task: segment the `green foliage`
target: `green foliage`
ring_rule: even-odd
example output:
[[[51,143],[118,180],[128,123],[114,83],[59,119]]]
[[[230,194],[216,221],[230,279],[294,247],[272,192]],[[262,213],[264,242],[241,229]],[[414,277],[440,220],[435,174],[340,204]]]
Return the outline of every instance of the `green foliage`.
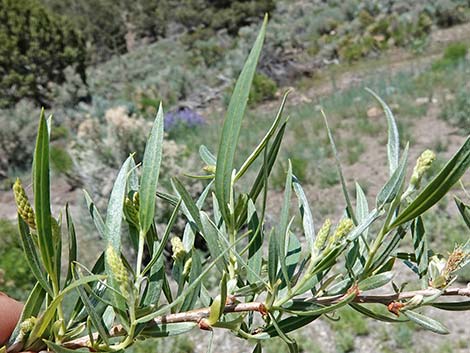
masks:
[[[236,34],[239,28],[252,22],[254,18],[258,18],[273,10],[275,6],[275,0],[259,0],[255,1],[243,0],[228,1],[228,0],[207,1],[203,0],[186,0],[182,1],[178,1],[175,11],[175,16],[178,21],[190,30],[194,30],[200,27],[214,30],[225,29],[231,34]]]
[[[256,73],[254,77],[253,82],[250,93],[250,102],[254,104],[267,100],[273,99],[277,90],[277,85],[272,79],[265,75],[261,73]]]
[[[12,296],[18,299],[25,300],[26,298],[25,294],[31,290],[35,279],[28,266],[21,245],[20,239],[17,228],[15,226],[11,221],[4,219],[0,219],[0,237],[2,244],[0,248],[0,290],[8,293]]]
[[[38,0],[1,0],[0,5],[0,40],[2,44],[0,51],[0,107],[11,106],[23,98],[29,98],[41,104],[46,105],[51,102],[50,82],[61,84],[65,81],[65,69],[72,66],[85,83],[85,43],[79,31],[68,21],[52,13],[42,6]]]
[[[263,44],[267,24],[265,20],[235,86],[225,117],[216,156],[209,151],[214,147],[201,147],[202,168],[208,173],[195,178],[206,180],[203,192],[196,198],[192,197],[186,184],[172,177],[172,191],[162,192],[159,175],[164,164],[163,107],[159,107],[154,123],[144,131],[151,131],[139,164],[132,155],[124,161],[114,181],[104,217],[90,196],[85,194],[92,222],[105,241],[101,255],[92,268],[85,267],[77,253],[79,244],[72,216],[67,206],[64,216],[57,218],[51,211],[50,162],[52,149],[45,114],[41,111],[34,155],[33,182],[35,214],[31,210],[18,181],[15,188],[19,214],[18,224],[26,260],[37,282],[26,304],[21,321],[37,316],[31,331],[25,333],[20,323],[9,344],[10,352],[50,350],[66,353],[69,347],[83,347],[99,352],[120,351],[132,346],[137,340],[182,335],[198,327],[203,330],[226,329],[238,337],[256,344],[255,352],[261,352],[264,341],[278,337],[292,353],[302,350],[291,333],[325,315],[330,317],[341,309],[350,308],[342,313],[344,321],[338,325],[354,326],[339,337],[337,350],[348,352],[354,349],[354,334],[366,334],[369,329],[359,314],[388,322],[412,321],[424,329],[443,334],[449,331],[439,322],[414,310],[430,304],[441,310],[468,310],[468,302],[440,300],[443,296],[468,294],[468,289],[448,289],[458,277],[458,271],[470,262],[470,240],[464,240],[448,254],[428,253],[428,237],[423,216],[447,194],[470,167],[470,136],[427,185],[422,187],[412,178],[408,180],[408,144],[402,150],[396,121],[390,108],[375,92],[368,90],[380,104],[385,113],[387,125],[387,155],[382,158],[388,177],[374,202],[369,204],[360,186],[356,185],[357,202],[352,202],[340,162],[332,132],[322,111],[335,163],[330,169],[338,175],[345,202],[344,217],[332,226],[330,221],[316,233],[312,210],[298,178],[294,175],[292,162],[287,160],[283,196],[278,203],[279,217],[273,218],[266,213],[270,177],[288,124],[284,111],[285,97],[270,127],[245,159],[238,158],[240,144],[246,143],[243,121],[250,91]],[[371,294],[391,290],[389,285],[397,271],[393,266],[401,261],[417,274],[413,285],[424,288],[420,293],[401,291],[400,284],[393,283],[394,292],[387,294]],[[134,125],[135,121],[121,109],[108,116],[108,120]],[[178,213],[186,219],[181,237],[171,237]],[[170,239],[173,256],[170,273],[164,266],[164,253]],[[422,177],[429,169],[429,160],[418,159],[416,168]],[[204,255],[194,247],[197,235],[205,240],[208,250]],[[206,278],[211,275],[222,280],[216,289],[208,290]],[[470,206],[460,201],[459,211],[469,225]],[[156,225],[163,203],[173,211]],[[65,311],[65,298],[76,303]],[[389,310],[382,313],[370,309],[369,305]],[[129,243],[129,249],[123,250],[124,241]],[[397,252],[409,248],[411,253]],[[192,351],[190,345],[181,350]],[[403,243],[411,238],[406,248]]]
[[[432,66],[432,70],[437,71],[441,71],[456,65],[460,62],[465,59],[468,51],[468,45],[464,43],[460,43],[456,42],[458,43],[453,43],[447,46],[443,53],[443,57],[434,62]]]
[[[441,112],[441,117],[449,122],[454,125],[462,128],[462,131],[464,134],[470,123],[470,91],[466,86],[458,88],[455,97],[455,99],[445,104],[444,108]]]
[[[73,163],[72,159],[67,150],[62,147],[58,146],[51,146],[50,155],[51,167],[54,172],[65,174],[71,172],[73,167]]]

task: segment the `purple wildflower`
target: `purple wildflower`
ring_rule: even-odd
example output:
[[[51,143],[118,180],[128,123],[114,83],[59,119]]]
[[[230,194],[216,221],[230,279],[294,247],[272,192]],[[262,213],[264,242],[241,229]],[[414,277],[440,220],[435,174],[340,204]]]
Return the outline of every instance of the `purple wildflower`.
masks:
[[[170,131],[181,126],[190,128],[200,126],[205,123],[204,118],[196,112],[188,108],[182,108],[175,111],[169,112],[165,114],[164,121],[165,130]]]

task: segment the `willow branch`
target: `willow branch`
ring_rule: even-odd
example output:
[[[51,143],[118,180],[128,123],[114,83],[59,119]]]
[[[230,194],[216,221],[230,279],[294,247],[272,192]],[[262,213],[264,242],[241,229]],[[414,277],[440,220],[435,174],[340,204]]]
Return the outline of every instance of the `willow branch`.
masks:
[[[419,294],[425,297],[429,297],[441,292],[437,289],[429,288],[428,289],[398,293],[378,295],[369,295],[360,293],[355,297],[354,302],[359,303],[377,303],[386,305],[393,302],[412,298]],[[209,317],[211,308],[207,307],[179,313],[164,315],[156,318],[149,322],[150,325],[158,325],[175,323],[190,322],[200,323],[204,319]],[[263,315],[267,314],[267,310],[264,304],[259,302],[243,303],[233,304],[225,306],[224,313],[260,312]],[[313,303],[317,303],[321,305],[327,305],[337,303],[344,299],[345,295],[339,295],[335,296],[327,296],[316,298],[306,298],[303,300]],[[86,347],[90,345],[90,337],[83,337],[67,342],[63,343],[63,347],[74,349]],[[464,288],[452,288],[444,290],[440,296],[451,296],[470,297],[470,287]],[[127,334],[121,325],[117,325],[111,329],[110,335],[114,337]],[[95,332],[93,336],[94,341],[99,337]]]

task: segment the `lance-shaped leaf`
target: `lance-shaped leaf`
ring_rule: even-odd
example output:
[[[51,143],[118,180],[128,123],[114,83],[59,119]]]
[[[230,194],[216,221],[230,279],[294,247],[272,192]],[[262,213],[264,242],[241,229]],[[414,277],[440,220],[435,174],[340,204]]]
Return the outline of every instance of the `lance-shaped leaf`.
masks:
[[[41,264],[32,235],[31,235],[29,227],[20,215],[18,215],[18,227],[23,250],[26,260],[32,273],[40,285],[49,295],[53,296],[52,289],[47,279],[47,275],[44,269]]]
[[[185,215],[191,222],[195,223],[200,230],[202,229],[202,225],[199,213],[199,208],[196,204],[191,196],[179,179],[175,177],[171,180],[175,192],[179,195],[183,202],[182,209]]]
[[[55,271],[56,267],[54,263],[56,245],[53,241],[51,221],[50,196],[50,181],[49,158],[49,137],[47,125],[43,109],[40,116],[39,125],[34,156],[33,182],[34,198],[34,203],[36,214],[36,222],[40,255],[45,268],[53,281],[58,277]]]
[[[68,255],[68,267],[66,281],[65,280],[66,286],[72,279],[72,265],[77,259],[77,240],[75,231],[75,227],[71,216],[68,204],[66,206],[66,218],[68,234],[68,246],[69,250]]]
[[[180,311],[187,311],[193,309],[196,304],[199,297],[200,292],[201,288],[201,283],[199,280],[198,284],[189,292],[185,295],[185,299],[181,307]],[[191,267],[188,284],[190,285],[199,279],[198,278],[202,271],[202,265],[199,253],[196,249],[193,249],[192,254],[192,258]]]
[[[411,231],[416,262],[418,266],[418,273],[421,278],[426,275],[429,263],[428,255],[428,251],[427,238],[425,232],[424,225],[421,217],[419,217],[413,222],[412,226]]]
[[[290,91],[287,91],[284,96],[277,114],[273,123],[267,133],[253,151],[240,168],[235,177],[235,181],[244,175],[248,169],[252,164],[258,157],[267,145],[269,141],[276,131],[281,121],[282,115],[287,98]]]
[[[313,218],[310,206],[307,198],[304,191],[297,178],[294,175],[293,180],[293,187],[295,192],[298,199],[300,212],[301,214],[303,227],[305,236],[309,246],[310,252],[312,255],[314,252],[315,230]]]
[[[461,200],[457,197],[455,197],[455,202],[462,217],[468,228],[470,229],[470,206],[467,204],[466,204]]]
[[[216,296],[216,297],[210,307],[210,311],[208,319],[210,325],[214,325],[220,318],[224,312],[225,305],[227,297],[227,276],[226,272],[223,272],[222,277],[220,284],[220,294]]]
[[[86,190],[83,190],[88,210],[94,222],[95,226],[98,231],[99,235],[103,238],[106,238],[106,226],[102,217],[91,197]]]
[[[376,203],[378,209],[381,209],[385,204],[389,203],[397,197],[401,196],[399,194],[403,188],[404,178],[405,178],[407,162],[408,150],[408,144],[405,149],[400,163],[394,171],[392,175],[382,188],[378,194]]]
[[[328,136],[333,153],[335,158],[335,162],[339,177],[342,188],[343,195],[345,199],[346,203],[346,210],[348,214],[349,218],[353,220],[354,224],[357,224],[357,220],[355,214],[349,195],[346,182],[344,176],[342,169],[333,135],[331,131],[325,114],[322,109],[321,113],[323,117]]]
[[[354,303],[349,303],[350,306],[354,309],[360,313],[364,315],[380,321],[387,322],[395,323],[396,322],[404,322],[408,320],[398,319],[395,317],[390,316],[381,314],[382,313],[377,313],[367,308],[363,305],[358,304]]]
[[[250,232],[249,237],[249,248],[248,259],[247,263],[249,268],[255,273],[261,274],[263,249],[262,250],[263,236],[263,232],[261,223],[256,212],[255,206],[251,199],[248,202],[248,228]],[[247,272],[247,281],[254,284],[257,280],[256,276],[253,276],[252,272]]]
[[[280,220],[277,232],[277,236],[279,240],[279,246],[278,246],[280,265],[281,263],[281,269],[284,279],[284,281],[290,289],[290,282],[287,269],[286,260],[286,252],[288,243],[289,229],[289,212],[291,200],[292,188],[292,165],[289,159],[288,165],[288,169],[285,184],[284,199],[281,211]]]
[[[126,188],[127,175],[129,168],[131,157],[128,157],[122,166],[115,181],[108,204],[108,209],[106,219],[105,237],[107,244],[111,245],[115,249],[117,253],[120,253],[121,245],[121,227],[123,215],[123,207]]]
[[[215,166],[217,162],[217,160],[213,153],[204,145],[201,145],[199,149],[199,153],[201,158],[207,165],[211,166]]]
[[[398,216],[388,229],[390,229],[407,222],[419,216],[439,201],[450,189],[464,174],[468,169],[470,165],[470,137],[468,137],[463,145],[426,187],[418,195]]]
[[[370,89],[366,87],[366,91],[370,93],[381,105],[386,117],[388,126],[388,135],[387,150],[389,166],[390,172],[391,176],[398,167],[399,161],[399,134],[397,125],[395,119],[391,110],[385,102],[374,92]]]
[[[155,200],[161,162],[162,158],[163,137],[164,131],[163,124],[163,109],[161,104],[160,104],[145,150],[143,160],[142,175],[141,179],[139,216],[141,233],[146,234],[150,227],[153,221],[155,212]]]
[[[394,273],[390,271],[389,272],[385,272],[378,274],[372,276],[367,278],[359,283],[359,290],[364,291],[372,290],[378,288],[379,288],[389,283],[392,279],[394,275]]]
[[[403,311],[403,313],[409,320],[430,331],[440,334],[448,334],[449,332],[447,328],[442,324],[436,320],[410,310]]]
[[[267,17],[266,17],[257,38],[239,77],[235,86],[227,111],[222,131],[217,158],[215,184],[216,195],[223,215],[227,215],[227,205],[229,201],[231,186],[232,188],[232,172],[234,168],[234,159],[237,147],[241,126],[248,100],[250,89],[263,44],[267,23]],[[223,218],[228,219],[228,217]]]
[[[190,331],[194,328],[197,327],[197,323],[191,322],[183,322],[181,323],[176,323],[157,325],[150,325],[144,329],[141,333],[143,337],[152,337],[157,338],[174,336],[179,335],[186,333]]]
[[[449,311],[465,311],[470,310],[470,300],[466,300],[468,301],[452,302],[437,302],[431,303],[432,306],[439,309]]]

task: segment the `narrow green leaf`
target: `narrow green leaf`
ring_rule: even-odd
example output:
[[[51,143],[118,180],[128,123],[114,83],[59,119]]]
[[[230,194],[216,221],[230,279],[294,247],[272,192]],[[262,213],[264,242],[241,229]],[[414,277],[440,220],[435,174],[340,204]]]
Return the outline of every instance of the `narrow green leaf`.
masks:
[[[216,259],[224,248],[219,239],[219,231],[213,222],[211,222],[210,218],[205,212],[201,211],[200,214],[200,218],[202,223],[202,227],[203,231],[202,234],[207,244],[209,251],[211,255],[212,259]],[[216,266],[221,273],[228,271],[227,268],[228,260],[229,262],[228,256],[223,256],[220,260],[216,262]]]
[[[379,218],[380,214],[377,210],[378,209],[373,209],[361,223],[351,231],[347,237],[348,242],[349,241],[353,241],[367,230],[374,221],[378,218]]]
[[[152,263],[151,268],[149,265],[145,266],[150,268],[149,270],[148,283],[142,296],[141,302],[143,306],[157,305],[160,298],[163,286],[163,283],[166,277],[166,271],[164,263],[164,256],[156,256],[155,254],[160,251],[163,247],[164,242],[159,243],[157,240],[154,244],[153,253]],[[144,270],[145,274],[148,271]]]
[[[118,254],[121,250],[121,227],[123,215],[123,208],[127,177],[128,172],[131,159],[131,157],[128,157],[122,166],[115,181],[108,204],[108,209],[106,219],[105,237],[107,244],[111,245],[115,249]]]
[[[223,315],[227,296],[227,276],[226,272],[223,272],[222,277],[220,283],[220,294],[216,296],[216,297],[210,307],[210,311],[208,319],[210,325],[214,325],[220,318]]]
[[[310,252],[312,255],[314,252],[315,230],[313,218],[310,206],[309,205],[308,200],[302,187],[300,183],[297,178],[293,175],[293,187],[298,199],[300,212],[302,219],[304,234],[309,246]]]
[[[164,129],[162,104],[160,103],[158,111],[144,152],[140,192],[140,204],[139,211],[140,229],[141,233],[146,234],[154,220],[156,193],[162,156],[163,139]]]
[[[215,166],[217,162],[217,160],[213,153],[204,145],[201,145],[199,149],[199,153],[201,158],[204,162],[207,165],[211,166]]]
[[[278,247],[280,264],[282,273],[284,278],[284,281],[290,289],[290,280],[288,274],[286,262],[286,256],[289,232],[289,211],[291,202],[292,186],[292,165],[289,159],[288,166],[288,170],[286,176],[284,198],[280,216],[280,222],[277,231],[277,236],[279,239],[279,245]]]
[[[427,238],[425,232],[424,225],[421,217],[419,217],[413,222],[412,226],[411,231],[416,262],[418,266],[418,272],[421,279],[426,275],[429,263],[428,255],[428,251]]]
[[[470,206],[466,204],[457,197],[454,197],[455,202],[462,217],[468,228],[470,229]]]
[[[248,204],[248,228],[250,232],[249,237],[249,243],[250,243],[247,263],[249,268],[255,273],[261,273],[263,249],[262,250],[263,238],[263,231],[261,226],[260,221],[256,212],[255,206],[251,199],[249,199]],[[247,278],[248,282],[253,283],[257,282],[256,276],[253,275],[251,271],[247,273]]]
[[[91,197],[86,190],[83,190],[88,210],[94,222],[95,226],[98,231],[99,235],[103,238],[106,238],[106,226],[102,217]]]
[[[391,110],[385,102],[374,92],[370,88],[365,88],[381,105],[386,117],[388,126],[388,135],[387,150],[389,164],[390,174],[391,176],[398,167],[399,161],[399,134],[397,125],[395,119]]]
[[[188,219],[196,224],[199,229],[202,229],[202,225],[199,213],[199,209],[189,193],[181,182],[175,176],[171,181],[175,191],[181,198],[183,202],[183,206],[182,208],[183,212]]]
[[[451,311],[465,311],[470,310],[470,300],[466,300],[468,301],[452,302],[435,302],[431,304],[434,307],[442,310]]]
[[[49,138],[47,124],[44,115],[44,109],[42,109],[40,118],[35,150],[34,157],[33,183],[34,197],[34,205],[36,213],[36,222],[40,255],[45,268],[48,273],[54,281],[57,277],[55,270],[56,267],[54,263],[56,246],[53,242],[51,222],[50,195],[50,185],[49,154]]]
[[[278,326],[282,332],[287,333],[294,331],[307,325],[313,321],[320,317],[320,314],[315,316],[292,316],[282,320],[278,322]],[[264,340],[279,336],[276,330],[271,324],[265,331],[258,334],[252,335],[248,336],[253,339]]]
[[[380,209],[385,205],[393,201],[396,197],[400,197],[399,193],[400,193],[403,188],[404,181],[406,173],[407,162],[408,152],[408,143],[402,155],[401,163],[395,169],[393,173],[389,179],[378,193],[377,198],[376,204],[378,209]]]
[[[184,300],[180,310],[181,312],[188,311],[194,308],[198,300],[201,288],[201,283],[202,282],[198,281],[196,286],[189,292],[185,296],[185,300]],[[197,250],[195,248],[192,252],[192,260],[190,274],[188,284],[190,285],[199,279],[198,278],[202,271],[202,265],[200,256]]]
[[[261,343],[257,343],[252,353],[262,353],[262,348]]]
[[[53,296],[52,289],[47,279],[47,275],[41,264],[41,262],[37,253],[36,247],[28,225],[24,221],[20,215],[18,215],[18,227],[23,250],[26,260],[32,273],[35,277],[38,282],[45,291],[51,296]]]
[[[71,216],[70,211],[68,204],[67,203],[65,208],[66,214],[66,218],[68,234],[68,265],[67,276],[65,282],[65,287],[72,279],[72,265],[77,259],[77,240],[75,231],[75,227]]]
[[[377,313],[367,308],[363,305],[362,305],[355,303],[349,303],[350,306],[355,310],[364,315],[372,318],[372,319],[381,321],[386,322],[395,323],[404,322],[407,320],[400,319],[390,316]]]
[[[359,289],[362,291],[366,291],[371,290],[382,287],[390,282],[394,276],[394,272],[388,271],[390,272],[384,272],[367,278],[359,283]]]
[[[164,234],[159,245],[152,255],[150,262],[146,266],[142,272],[143,277],[152,267],[162,255],[166,245],[168,241],[171,234],[171,231],[176,221],[181,204],[181,199],[174,209],[168,221],[166,229]]]
[[[402,311],[405,316],[410,320],[427,330],[440,334],[448,334],[449,332],[447,328],[442,324],[434,319],[428,317],[410,310],[405,310],[407,311]]]
[[[391,229],[395,227],[411,220],[422,214],[440,200],[450,189],[464,174],[468,169],[470,165],[470,137],[468,137],[465,142],[452,158],[423,190],[419,194],[398,216],[389,228]]]
[[[367,199],[364,192],[359,184],[356,181],[356,214],[358,222],[359,223],[363,222],[366,218],[369,213],[369,209]],[[367,230],[366,232],[365,230],[364,235],[366,238]]]
[[[234,157],[236,152],[241,126],[248,100],[251,85],[256,69],[264,39],[267,23],[267,16],[264,21],[260,32],[249,55],[235,86],[227,111],[220,140],[217,158],[215,184],[216,195],[223,215],[227,215],[227,205],[229,200],[232,181],[232,174],[234,167]],[[228,217],[223,218],[228,219]]]
[[[335,162],[340,180],[344,197],[346,202],[346,210],[348,214],[349,218],[353,220],[354,224],[358,224],[351,201],[349,195],[346,182],[344,176],[342,169],[333,135],[331,131],[325,114],[322,109],[321,113],[323,117],[328,136],[333,153],[335,158]]]
[[[303,302],[299,301],[292,305],[296,309],[292,309],[287,306],[282,309],[297,316],[305,316],[309,317],[313,316],[322,315],[331,312],[340,308],[350,303],[356,297],[356,293],[352,292],[344,297],[341,301],[327,306],[321,306],[310,310],[312,303],[308,302]],[[302,308],[300,310],[297,308]]]
[[[266,147],[269,141],[276,131],[281,121],[282,115],[287,98],[287,97],[290,92],[291,91],[287,91],[284,95],[280,107],[276,116],[270,128],[266,134],[254,150],[246,160],[240,168],[235,177],[235,181],[242,177],[248,169]]]
[[[254,202],[256,201],[263,188],[265,184],[265,180],[270,176],[272,169],[277,158],[286,128],[288,122],[284,122],[278,132],[267,155],[266,161],[261,168],[253,184],[249,194],[250,199]]]
[[[268,252],[268,272],[269,282],[272,288],[277,280],[277,274],[279,262],[279,249],[278,251],[279,244],[278,237],[274,230],[272,229],[269,235]]]
[[[88,315],[88,317],[91,321],[93,326],[97,331],[102,339],[103,339],[105,343],[109,345],[109,334],[103,322],[101,317],[97,311],[95,306],[89,298],[84,287],[79,285],[76,289],[77,289],[80,298]],[[74,279],[77,280],[83,278],[77,269],[73,269],[74,273]]]

